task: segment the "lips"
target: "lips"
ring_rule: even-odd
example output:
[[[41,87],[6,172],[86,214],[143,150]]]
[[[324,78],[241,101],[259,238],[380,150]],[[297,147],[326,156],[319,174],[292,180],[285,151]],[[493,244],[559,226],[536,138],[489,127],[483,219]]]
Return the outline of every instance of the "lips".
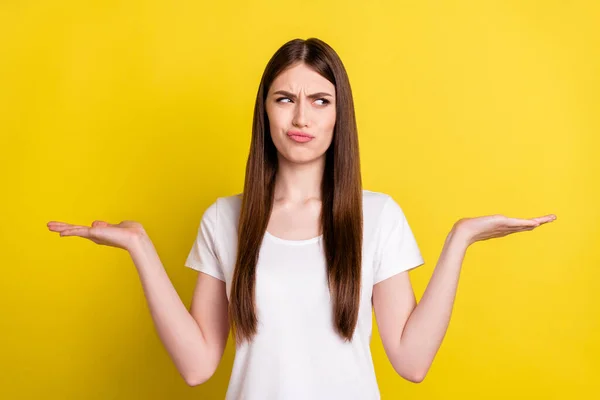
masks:
[[[305,143],[311,141],[315,137],[307,133],[300,131],[293,131],[291,130],[287,132],[287,136],[292,140],[299,143]]]
[[[294,141],[300,143],[305,143],[310,141],[313,140],[313,137],[296,135],[288,135],[289,138]]]
[[[315,137],[307,133],[300,131],[289,131],[288,130],[287,135],[291,137],[292,136],[307,138],[309,138],[311,139]]]

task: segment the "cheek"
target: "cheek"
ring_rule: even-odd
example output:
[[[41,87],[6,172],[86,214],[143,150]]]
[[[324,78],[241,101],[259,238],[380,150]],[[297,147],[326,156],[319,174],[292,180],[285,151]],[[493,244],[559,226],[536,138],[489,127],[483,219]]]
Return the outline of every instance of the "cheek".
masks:
[[[333,112],[328,115],[325,119],[324,124],[324,129],[328,132],[333,132],[336,120],[336,116],[335,109]]]
[[[288,120],[289,118],[284,110],[280,109],[270,109],[268,113],[269,122],[272,129],[284,127],[288,125]]]

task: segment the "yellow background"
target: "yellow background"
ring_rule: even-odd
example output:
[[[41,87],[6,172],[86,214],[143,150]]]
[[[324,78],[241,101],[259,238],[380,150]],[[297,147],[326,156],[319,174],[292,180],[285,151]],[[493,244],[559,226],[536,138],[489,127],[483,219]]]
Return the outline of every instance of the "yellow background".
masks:
[[[223,399],[232,365],[233,348],[230,340],[218,371],[207,384],[187,388],[157,337],[132,260],[126,252],[74,237],[61,238],[45,227],[50,219],[88,225],[94,220],[137,220],[146,227],[183,302],[189,305],[197,273],[183,266],[204,209],[218,197],[241,192],[250,138],[253,106],[262,70],[276,49],[291,38],[319,37],[339,53],[350,76],[357,111],[364,188],[391,194],[404,209],[427,263],[410,274],[419,299],[436,265],[445,236],[456,219],[497,213],[526,218],[554,213],[558,220],[535,230],[475,244],[467,251],[449,331],[425,381],[417,385],[399,378],[386,358],[375,325],[372,346],[382,399],[590,399],[599,393],[600,283],[599,214],[600,148],[600,7],[596,1],[377,1],[228,2],[104,1],[3,1],[0,5],[0,141],[2,277],[0,281],[0,399]]]

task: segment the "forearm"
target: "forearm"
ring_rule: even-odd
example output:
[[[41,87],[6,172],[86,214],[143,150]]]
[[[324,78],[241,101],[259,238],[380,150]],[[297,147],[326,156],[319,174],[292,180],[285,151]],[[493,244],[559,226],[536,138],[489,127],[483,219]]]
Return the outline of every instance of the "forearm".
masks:
[[[468,246],[467,241],[457,232],[453,229],[446,238],[440,257],[430,280],[420,301],[409,317],[401,334],[398,356],[399,362],[404,364],[408,363],[418,380],[422,380],[429,369],[447,331],[453,307],[463,260]]]
[[[207,358],[206,344],[199,325],[189,312],[181,300],[168,276],[150,239],[142,236],[132,247],[129,252],[136,267],[157,333],[179,372],[188,384],[197,384],[210,376],[209,365]]]

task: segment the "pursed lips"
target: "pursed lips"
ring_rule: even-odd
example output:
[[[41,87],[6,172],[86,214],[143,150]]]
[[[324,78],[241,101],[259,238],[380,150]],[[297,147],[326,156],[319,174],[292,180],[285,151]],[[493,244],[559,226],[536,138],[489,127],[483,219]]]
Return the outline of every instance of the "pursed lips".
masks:
[[[304,137],[313,138],[315,137],[307,133],[300,131],[288,131],[287,134],[289,136],[297,136]]]

